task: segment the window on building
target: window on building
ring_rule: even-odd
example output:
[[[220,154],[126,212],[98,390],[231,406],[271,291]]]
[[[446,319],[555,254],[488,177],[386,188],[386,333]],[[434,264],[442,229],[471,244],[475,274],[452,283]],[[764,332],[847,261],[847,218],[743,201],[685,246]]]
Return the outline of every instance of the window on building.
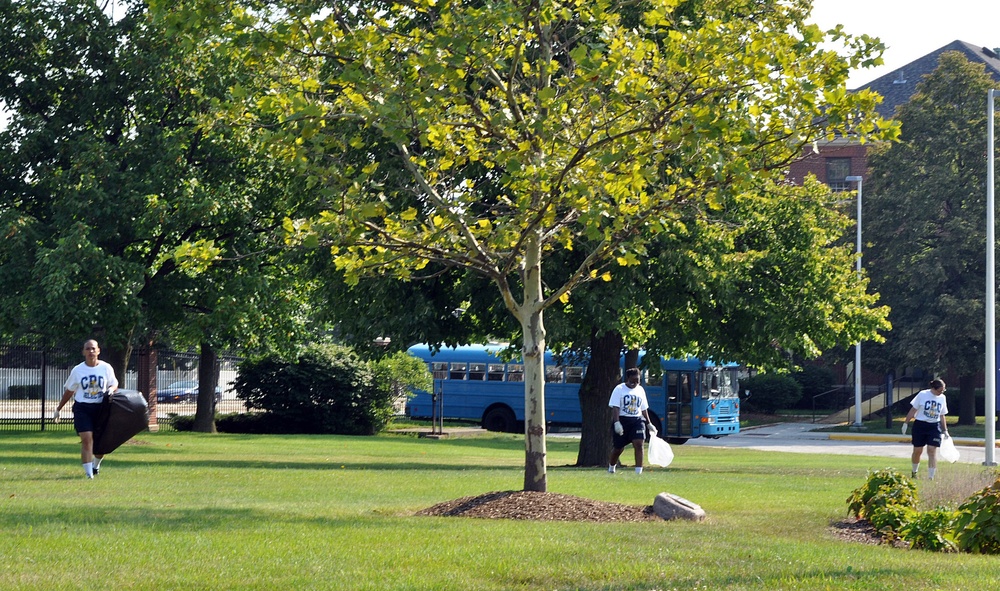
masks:
[[[850,184],[845,178],[851,175],[851,158],[827,158],[825,162],[826,166],[826,183],[835,191],[845,191],[850,189]]]

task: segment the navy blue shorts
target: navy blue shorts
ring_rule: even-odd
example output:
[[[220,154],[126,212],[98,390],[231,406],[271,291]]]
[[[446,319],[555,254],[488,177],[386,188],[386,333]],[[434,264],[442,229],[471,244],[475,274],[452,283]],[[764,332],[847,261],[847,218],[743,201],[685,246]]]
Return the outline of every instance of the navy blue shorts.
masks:
[[[73,405],[74,421],[74,428],[77,433],[88,432],[94,432],[97,422],[102,410],[103,404],[99,403],[83,403],[75,401]]]
[[[636,440],[642,441],[646,439],[646,428],[644,419],[640,417],[619,417],[624,430],[623,436],[615,433],[612,425],[613,444],[616,449],[622,449]]]
[[[915,419],[913,423],[913,428],[911,438],[913,447],[923,447],[927,445],[934,447],[940,447],[942,438],[939,421],[932,423]]]

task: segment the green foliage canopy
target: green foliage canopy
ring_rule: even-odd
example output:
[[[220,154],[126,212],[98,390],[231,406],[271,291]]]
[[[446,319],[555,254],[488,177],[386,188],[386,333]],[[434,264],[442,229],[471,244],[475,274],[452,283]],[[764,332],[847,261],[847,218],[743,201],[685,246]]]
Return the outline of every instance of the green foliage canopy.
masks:
[[[965,376],[981,371],[984,352],[985,244],[985,169],[982,143],[986,133],[986,91],[997,85],[980,64],[973,64],[956,51],[941,55],[939,66],[918,85],[916,94],[896,114],[901,126],[900,142],[876,150],[870,157],[871,175],[865,189],[865,207],[870,213],[865,224],[866,264],[874,285],[891,309],[890,319],[894,327],[882,352],[887,367],[910,366],[941,372],[950,367]]]
[[[864,139],[893,131],[874,117],[874,94],[845,92],[848,70],[877,60],[881,45],[866,36],[855,38],[804,23],[811,3],[746,0],[655,0],[644,4],[566,1],[529,4],[500,0],[482,4],[432,0],[402,3],[321,5],[306,1],[265,2],[247,11],[241,4],[190,1],[175,10],[169,26],[193,41],[207,29],[243,60],[275,73],[274,91],[253,97],[234,88],[230,115],[258,114],[285,124],[271,129],[277,151],[303,168],[327,209],[312,219],[287,220],[288,239],[310,245],[327,238],[338,266],[354,281],[367,273],[393,273],[405,279],[425,271],[431,263],[465,268],[489,278],[522,329],[526,375],[526,490],[544,490],[543,312],[588,282],[611,281],[620,269],[637,265],[656,236],[683,231],[683,215],[720,210],[736,195],[759,188],[762,180],[780,178],[786,165],[810,142],[848,132]],[[542,282],[543,261],[558,252],[576,252],[579,260]],[[830,39],[844,39],[850,50],[847,58],[821,48]]]
[[[32,333],[75,342],[95,335],[105,344],[126,350],[134,342],[169,341],[179,347],[207,341],[216,346],[276,346],[287,343],[299,327],[301,285],[294,285],[279,264],[273,231],[289,213],[286,169],[260,151],[249,129],[212,117],[213,105],[234,86],[250,86],[255,73],[208,47],[182,46],[168,39],[141,2],[118,2],[116,21],[91,1],[0,1],[2,74],[0,96],[11,117],[0,138],[5,157],[0,164],[0,278],[8,287],[0,304],[0,330],[17,334]]]

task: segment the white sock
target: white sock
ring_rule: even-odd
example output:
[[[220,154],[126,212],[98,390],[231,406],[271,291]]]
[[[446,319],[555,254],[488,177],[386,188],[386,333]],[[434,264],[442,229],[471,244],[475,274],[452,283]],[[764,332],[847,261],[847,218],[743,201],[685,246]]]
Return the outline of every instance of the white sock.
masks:
[[[919,467],[919,463],[917,464],[912,464],[912,472],[916,473],[917,472]]]
[[[615,473],[616,471],[616,466],[614,465],[609,465],[608,470],[609,473]]]
[[[936,468],[928,468],[928,475],[929,479],[933,480],[935,476],[936,472]]]
[[[89,462],[87,463],[83,463],[82,465],[84,470],[87,477],[93,477],[93,462]]]
[[[94,467],[99,469],[100,466],[103,459],[104,458],[99,458],[95,456],[94,463],[93,462]]]
[[[639,466],[641,467],[636,467],[635,470],[636,474],[641,474],[643,470],[643,467]]]

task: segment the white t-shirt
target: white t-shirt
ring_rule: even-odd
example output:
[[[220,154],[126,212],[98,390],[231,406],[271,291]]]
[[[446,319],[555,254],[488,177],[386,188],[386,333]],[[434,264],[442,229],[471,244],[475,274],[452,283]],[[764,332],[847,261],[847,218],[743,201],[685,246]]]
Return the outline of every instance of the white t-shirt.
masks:
[[[118,386],[118,381],[111,365],[99,359],[95,367],[88,366],[84,361],[73,368],[64,386],[65,390],[75,392],[74,398],[75,402],[90,403],[98,403],[103,401],[103,393],[110,388]]]
[[[919,392],[912,400],[911,405],[917,411],[915,415],[915,419],[931,423],[938,423],[943,416],[948,414],[946,399],[945,394],[935,395],[930,389],[926,389]]]
[[[637,385],[635,388],[629,388],[626,384],[622,383],[615,387],[610,397],[609,406],[620,408],[619,416],[624,417],[638,417],[642,416],[642,411],[648,409],[648,404],[645,391],[642,387]]]

